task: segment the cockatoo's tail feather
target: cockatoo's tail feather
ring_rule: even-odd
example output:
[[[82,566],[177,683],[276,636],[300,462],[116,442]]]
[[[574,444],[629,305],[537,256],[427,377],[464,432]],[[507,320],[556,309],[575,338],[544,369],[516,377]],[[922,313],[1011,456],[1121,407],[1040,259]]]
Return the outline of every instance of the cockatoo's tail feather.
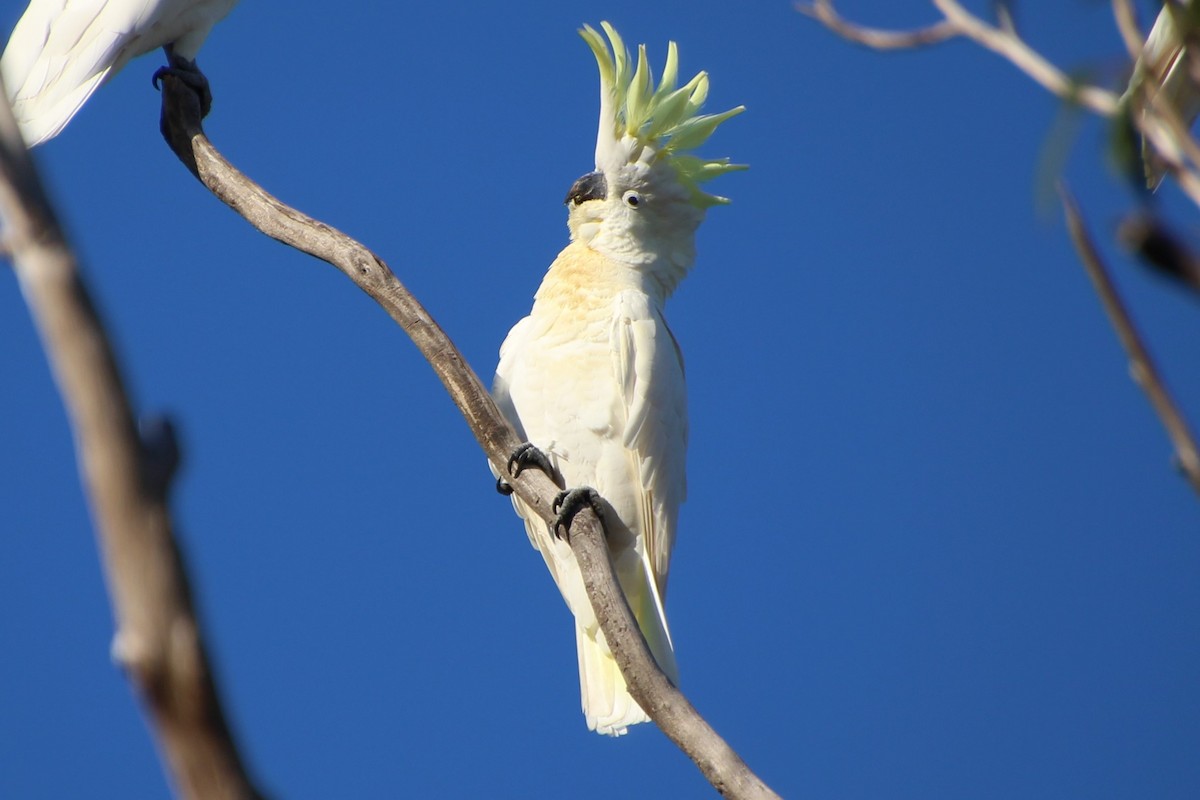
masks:
[[[709,86],[707,74],[701,71],[684,85],[678,88],[678,53],[676,44],[670,41],[661,79],[656,87],[644,45],[639,45],[636,65],[615,29],[608,22],[601,22],[608,41],[592,27],[586,25],[579,31],[596,58],[601,78],[601,108],[596,150],[596,166],[600,171],[616,170],[627,164],[641,163],[649,166],[657,160],[668,162],[691,193],[691,202],[700,208],[730,202],[725,198],[703,192],[699,184],[731,171],[745,169],[745,165],[731,164],[728,159],[704,159],[686,152],[701,146],[722,122],[742,112],[743,105],[718,114],[701,115],[699,111],[707,97]]]

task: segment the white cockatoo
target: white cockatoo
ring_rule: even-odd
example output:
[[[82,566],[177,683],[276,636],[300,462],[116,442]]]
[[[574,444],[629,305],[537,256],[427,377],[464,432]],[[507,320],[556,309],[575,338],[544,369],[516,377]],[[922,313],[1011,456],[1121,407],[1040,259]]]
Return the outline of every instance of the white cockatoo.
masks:
[[[744,110],[741,106],[719,114],[699,115],[710,82],[703,71],[679,88],[677,47],[671,41],[661,79],[656,86],[642,45],[635,63],[612,25],[601,23],[613,48],[590,26],[579,31],[597,59],[600,76],[600,118],[595,157],[596,170],[578,179],[567,194],[569,243],[548,269],[529,315],[515,325],[502,345],[493,391],[498,406],[532,448],[518,450],[509,466],[511,472],[536,463],[569,488],[590,487],[604,499],[598,508],[621,587],[659,666],[675,682],[679,673],[663,608],[679,506],[685,498],[686,396],[682,355],[662,313],[665,302],[694,263],[694,236],[709,207],[729,201],[703,192],[698,184],[742,166],[687,154],[706,141],[720,123]],[[583,709],[589,729],[616,736],[648,717],[631,696],[600,630],[570,546],[515,496],[514,505],[574,616]],[[568,507],[595,500],[595,495],[581,489],[559,497]],[[574,513],[564,508],[564,525]]]
[[[58,135],[96,89],[134,58],[161,47],[166,49],[170,65],[166,70],[181,77],[200,92],[205,114],[212,98],[194,60],[210,29],[229,13],[238,0],[32,0],[13,31],[0,59],[0,72],[26,143],[32,147]]]
[[[1164,5],[1156,19],[1135,65],[1130,84],[1130,91],[1144,81],[1149,81],[1158,93],[1160,100],[1169,103],[1185,126],[1190,127],[1200,112],[1200,87],[1190,73],[1193,56],[1189,58],[1189,49],[1198,45],[1194,38],[1200,35],[1200,7],[1192,0],[1183,0],[1174,6]],[[1151,188],[1157,187],[1163,177],[1163,167],[1144,142],[1143,151],[1147,182]],[[1181,29],[1191,32],[1186,36],[1180,34]]]

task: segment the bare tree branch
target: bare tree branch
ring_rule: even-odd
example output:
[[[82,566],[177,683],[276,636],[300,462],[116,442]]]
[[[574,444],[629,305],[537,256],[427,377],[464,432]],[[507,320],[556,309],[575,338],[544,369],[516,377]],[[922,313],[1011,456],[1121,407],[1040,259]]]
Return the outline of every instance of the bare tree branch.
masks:
[[[1136,13],[1130,0],[1112,0],[1114,18],[1116,26],[1131,60],[1136,60],[1140,55],[1146,38],[1138,24]]]
[[[1054,95],[1110,118],[1122,112],[1125,104],[1134,103],[1129,119],[1151,145],[1161,167],[1172,174],[1183,191],[1200,208],[1200,149],[1189,130],[1190,121],[1181,119],[1179,112],[1161,90],[1160,65],[1145,63],[1147,51],[1131,0],[1112,0],[1114,20],[1129,53],[1136,63],[1128,92],[1123,97],[1102,88],[1073,81],[1021,39],[1005,13],[999,26],[990,25],[966,10],[957,0],[930,0],[942,12],[943,21],[925,30],[935,30],[942,24],[1007,59]],[[1150,399],[1174,444],[1179,464],[1194,489],[1200,494],[1200,457],[1193,436],[1169,394],[1087,232],[1069,191],[1060,184],[1060,192],[1071,236],[1131,362],[1131,373]],[[1200,267],[1187,249],[1165,236],[1163,227],[1142,221],[1125,225],[1124,235],[1151,262],[1192,286],[1200,285]],[[924,46],[930,42],[906,33],[861,28],[841,18],[829,0],[815,0],[813,7],[799,9],[852,42],[889,49]],[[1185,22],[1180,8],[1169,2],[1171,12],[1180,11],[1175,23]]]
[[[173,443],[160,436],[157,456],[140,440],[112,347],[77,268],[76,261],[21,138],[4,91],[0,85],[0,209],[17,276],[56,379],[73,430],[78,461],[94,521],[117,628],[112,655],[125,668],[148,712],[155,738],[177,791],[186,798],[259,798],[236,747],[221,706],[180,555],[173,537],[167,496],[173,465]]]
[[[1009,22],[994,27],[967,11],[955,0],[930,0],[944,16],[941,22],[916,31],[892,31],[861,27],[841,17],[830,0],[815,0],[811,6],[800,4],[798,10],[821,21],[827,27],[852,42],[886,50],[922,47],[956,35],[968,38],[1003,57],[1054,95],[1065,101],[1080,105],[1103,117],[1112,117],[1118,112],[1122,98],[1112,91],[1073,80],[1023,41]],[[1147,94],[1144,103],[1147,113],[1132,115],[1132,123],[1152,145],[1165,170],[1171,174],[1193,203],[1200,207],[1200,149],[1170,103],[1159,98],[1158,89],[1146,87],[1147,81],[1137,81],[1137,90]],[[1129,42],[1131,19],[1126,0],[1114,0],[1114,8],[1127,48],[1134,49],[1134,44]]]
[[[1133,378],[1148,396],[1153,407],[1165,427],[1175,449],[1179,466],[1195,491],[1200,495],[1200,459],[1195,440],[1186,422],[1171,396],[1136,328],[1088,232],[1075,202],[1065,184],[1059,182],[1059,191],[1071,238],[1115,330],[1130,360],[1130,371]]]
[[[800,2],[795,3],[796,10],[819,21],[846,40],[879,50],[913,49],[933,45],[961,35],[961,31],[952,22],[945,20],[923,28],[901,31],[865,27],[849,22],[838,13],[830,0],[813,0],[812,4]]]
[[[1111,116],[1116,109],[1117,95],[1102,88],[1074,81],[1024,42],[1010,24],[990,25],[966,10],[956,0],[930,0],[943,13],[943,20],[928,27],[911,31],[893,31],[863,27],[850,22],[837,12],[831,0],[814,0],[812,5],[797,4],[797,10],[822,22],[826,27],[850,41],[878,49],[890,50],[923,47],[957,36],[963,36],[1004,57],[1056,96],[1080,104],[1104,116]]]
[[[264,234],[335,266],[373,299],[408,334],[439,377],[486,454],[501,475],[508,475],[507,459],[522,442],[498,410],[489,393],[446,334],[378,256],[343,233],[280,202],[226,161],[203,133],[197,99],[179,80],[169,75],[163,79],[162,133],[174,152],[208,189]],[[705,777],[724,797],[760,799],[777,797],[707,723],[659,669],[618,586],[600,521],[588,507],[572,522],[570,544],[578,559],[595,613],[632,694],[663,731],[695,762]],[[550,525],[555,518],[551,505],[560,489],[539,470],[523,470],[518,477],[506,477],[516,493]]]
[[[1016,21],[1009,0],[993,0],[993,9],[997,19],[998,27],[1003,33],[1014,37],[1018,36]]]
[[[966,10],[955,0],[932,0],[933,4],[943,13],[947,21],[953,22],[965,36],[1008,60],[1054,95],[1079,104],[1103,116],[1110,116],[1116,111],[1117,95],[1110,91],[1072,80],[1039,53],[1031,48],[1013,32],[990,25]]]

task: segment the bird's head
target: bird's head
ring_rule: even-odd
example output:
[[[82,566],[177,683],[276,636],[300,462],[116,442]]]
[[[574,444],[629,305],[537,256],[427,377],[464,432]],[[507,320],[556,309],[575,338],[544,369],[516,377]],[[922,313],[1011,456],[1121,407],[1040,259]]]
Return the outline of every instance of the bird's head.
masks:
[[[595,29],[585,25],[580,32],[595,56],[600,72],[600,116],[595,156],[596,170],[576,180],[566,198],[572,240],[581,242],[603,254],[647,274],[669,295],[694,261],[694,234],[709,207],[730,202],[725,198],[704,192],[700,184],[724,173],[745,168],[726,159],[705,159],[689,153],[704,143],[720,123],[745,110],[742,105],[720,114],[699,114],[708,92],[709,79],[704,71],[679,87],[677,44],[669,42],[666,62],[657,87],[642,44],[635,64],[615,29],[606,22],[600,23],[612,47]]]

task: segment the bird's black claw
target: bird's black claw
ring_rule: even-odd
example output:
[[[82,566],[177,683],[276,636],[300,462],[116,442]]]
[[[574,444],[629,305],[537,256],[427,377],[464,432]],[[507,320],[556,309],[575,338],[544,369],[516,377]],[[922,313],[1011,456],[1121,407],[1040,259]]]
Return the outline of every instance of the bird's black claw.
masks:
[[[603,521],[601,502],[601,497],[597,492],[589,487],[581,487],[562,491],[557,495],[551,508],[557,515],[553,527],[554,536],[565,541],[569,540],[570,527],[576,515],[586,507],[590,507],[601,521]]]
[[[202,118],[207,116],[211,109],[212,103],[212,95],[208,80],[194,62],[170,53],[169,58],[169,65],[161,67],[152,74],[152,84],[157,90],[162,79],[169,75],[178,79],[194,91],[199,99]]]
[[[168,416],[158,415],[139,419],[139,436],[142,453],[141,469],[145,485],[156,495],[165,495],[182,461],[182,452],[176,427]]]
[[[549,458],[541,450],[531,443],[526,442],[516,448],[507,462],[507,468],[510,478],[517,478],[526,467],[536,467],[553,480],[561,485],[557,472]],[[498,492],[507,496],[513,494],[513,487],[502,477],[498,477],[496,487]]]
[[[508,461],[507,466],[510,476],[514,478],[518,477],[526,467],[536,467],[549,477],[552,481],[558,482],[558,474],[548,456],[541,450],[531,443],[527,442],[515,449]]]

